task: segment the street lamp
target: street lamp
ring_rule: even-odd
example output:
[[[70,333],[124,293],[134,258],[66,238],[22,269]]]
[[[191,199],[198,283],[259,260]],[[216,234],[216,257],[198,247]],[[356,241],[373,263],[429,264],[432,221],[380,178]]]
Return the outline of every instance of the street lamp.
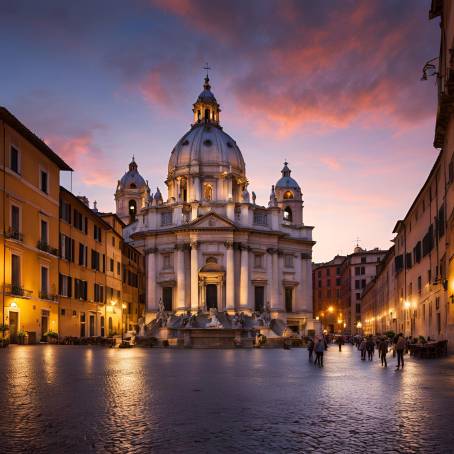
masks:
[[[124,325],[123,322],[123,310],[126,309],[126,305],[124,302],[121,306],[121,330],[122,328],[121,334],[121,338],[123,342]]]

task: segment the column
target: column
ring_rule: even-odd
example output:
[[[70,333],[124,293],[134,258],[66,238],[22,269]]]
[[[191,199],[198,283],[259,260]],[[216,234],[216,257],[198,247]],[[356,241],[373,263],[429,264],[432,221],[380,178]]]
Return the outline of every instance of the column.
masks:
[[[151,248],[145,251],[147,259],[146,267],[147,285],[147,300],[146,302],[147,312],[157,311],[158,307],[158,303],[156,297],[156,256],[157,248]]]
[[[307,311],[311,313],[313,312],[312,303],[313,299],[312,288],[311,281],[312,283],[312,259],[311,254],[302,254],[302,283],[303,287],[302,292],[303,298],[303,302],[301,306],[303,308]]]
[[[196,240],[191,243],[191,311],[197,311],[199,307],[199,279],[198,272],[199,274],[198,255],[198,250],[199,244]]]
[[[298,312],[304,310],[304,297],[303,292],[305,285],[305,277],[302,272],[302,259],[299,253],[295,258],[295,274],[296,280],[298,284],[294,291],[295,292],[294,297],[294,304],[293,311]]]
[[[235,308],[234,291],[235,293],[234,282],[234,257],[233,242],[225,242],[226,252],[226,310],[229,311],[229,310],[233,311]]]
[[[175,246],[176,252],[176,267],[177,289],[177,304],[176,306],[177,310],[185,309],[185,283],[184,260],[184,244],[178,244]]]
[[[194,176],[193,179],[193,188],[194,200],[200,201],[201,200],[200,187],[200,183],[199,178],[198,176]]]
[[[272,259],[274,250],[270,248],[267,251],[266,259],[267,277],[267,290],[265,302],[265,306],[269,305],[268,309],[275,307],[273,291],[274,293],[273,278],[273,270]]]
[[[277,306],[281,311],[285,311],[285,305],[284,294],[281,276],[282,276],[282,272],[281,272],[284,268],[284,257],[282,251],[278,249],[277,256],[277,260],[276,281],[277,283],[276,288],[277,296],[278,294],[277,301]]]
[[[248,308],[248,304],[249,300],[248,296],[249,290],[249,262],[248,264],[249,247],[246,245],[241,245],[241,256],[240,279],[240,309],[243,310]]]
[[[274,250],[272,254],[272,274],[271,297],[271,310],[281,310],[281,304],[279,300],[279,278],[278,259],[277,250]]]

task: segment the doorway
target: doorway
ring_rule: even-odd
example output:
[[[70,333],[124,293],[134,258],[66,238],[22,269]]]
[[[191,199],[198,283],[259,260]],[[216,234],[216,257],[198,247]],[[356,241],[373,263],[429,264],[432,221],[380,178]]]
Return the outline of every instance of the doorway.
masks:
[[[263,312],[264,308],[264,287],[262,286],[256,286],[254,287],[255,299],[255,311],[260,313]]]
[[[101,337],[105,337],[105,321],[104,316],[101,316],[100,320],[101,336]]]
[[[90,314],[89,319],[89,335],[90,337],[94,337],[95,335],[95,316],[94,314]]]
[[[173,288],[171,287],[163,287],[162,294],[163,302],[165,311],[172,311]]]
[[[218,309],[217,300],[217,285],[215,284],[207,284],[206,287],[206,300],[207,310],[212,309]]]
[[[291,287],[285,287],[285,306],[286,312],[293,312],[293,288]]]
[[[81,312],[80,315],[80,337],[85,337],[86,333],[85,326],[86,321],[85,317],[85,313],[83,312]]]
[[[13,311],[9,311],[9,322],[10,338],[12,343],[16,343],[17,342],[17,338],[16,338],[18,330],[18,319],[19,315],[18,312]]]
[[[45,335],[48,331],[48,325],[49,327],[48,321],[49,317],[48,315],[43,313],[41,317],[41,341],[45,341],[47,340]]]

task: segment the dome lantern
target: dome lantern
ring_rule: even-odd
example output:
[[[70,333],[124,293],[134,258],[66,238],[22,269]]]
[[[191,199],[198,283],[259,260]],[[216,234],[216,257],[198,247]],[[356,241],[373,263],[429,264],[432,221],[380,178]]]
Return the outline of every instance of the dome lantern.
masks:
[[[194,121],[194,125],[204,123],[210,123],[215,125],[219,125],[219,114],[221,110],[219,105],[214,95],[211,90],[210,80],[207,74],[204,80],[203,91],[199,95],[196,101],[193,105]]]

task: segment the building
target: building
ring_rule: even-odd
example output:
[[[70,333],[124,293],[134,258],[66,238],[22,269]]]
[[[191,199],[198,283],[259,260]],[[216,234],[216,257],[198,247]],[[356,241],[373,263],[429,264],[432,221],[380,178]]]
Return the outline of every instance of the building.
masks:
[[[394,245],[388,251],[379,264],[377,270],[377,275],[366,287],[361,297],[361,328],[363,333],[367,335],[372,334],[379,334],[392,331],[396,333],[398,329],[398,319],[399,315],[397,311],[399,307],[398,295],[396,291],[395,281],[394,277],[395,273],[394,260],[395,262]]]
[[[377,267],[386,254],[386,251],[375,248],[371,250],[366,250],[357,245],[353,253],[348,255],[341,267],[343,291],[342,290],[343,306],[350,309],[346,317],[347,332],[354,334],[361,331],[361,297],[366,287],[375,277],[377,273]]]
[[[111,228],[100,216],[89,207],[88,200],[84,197],[77,197],[61,186],[60,191],[60,239],[59,286],[59,302],[60,306],[59,333],[62,337],[69,336],[77,337],[98,336],[104,336],[113,331],[113,326],[120,324],[120,317],[116,317],[108,311],[106,306],[108,265],[106,261],[109,257],[108,250]]]
[[[48,331],[58,332],[58,286],[59,264],[58,256],[59,238],[59,204],[60,172],[73,170],[40,139],[27,128],[5,108],[0,107],[1,211],[2,239],[1,243],[2,277],[2,319],[0,323],[9,327],[10,338],[14,341],[19,332],[28,332],[31,341],[40,341]]]
[[[314,316],[320,320],[323,328],[332,333],[341,333],[345,331],[347,315],[349,311],[343,304],[342,293],[343,288],[341,266],[347,257],[337,255],[331,261],[313,265],[313,306]]]
[[[268,206],[257,205],[254,193],[249,191],[244,159],[236,141],[223,130],[220,123],[220,107],[213,94],[207,75],[202,91],[193,106],[193,123],[189,131],[177,142],[170,155],[166,182],[168,193],[166,200],[158,188],[154,194],[141,198],[148,192],[148,185],[138,172],[136,162],[132,161],[127,172],[119,182],[116,193],[117,213],[123,219],[128,218],[131,222],[125,229],[125,238],[146,255],[146,317],[148,322],[155,317],[160,301],[164,303],[166,308],[175,312],[207,310],[214,308],[232,313],[262,311],[267,304],[275,317],[279,316],[297,330],[304,331],[312,319],[311,253],[313,245],[312,228],[303,223],[303,204],[301,188],[292,176],[287,163],[283,167],[280,178],[272,188]]]
[[[448,339],[448,348],[452,351],[454,343],[454,265],[451,259],[454,255],[454,72],[454,3],[443,0],[433,0],[429,14],[430,18],[440,18],[441,38],[440,53],[438,59],[438,71],[432,74],[437,77],[438,89],[438,107],[435,125],[434,147],[441,150],[424,184],[403,219],[397,221],[394,231],[394,246],[385,267],[381,270],[375,282],[365,295],[367,299],[362,316],[364,324],[368,332],[378,332],[385,328],[400,332],[413,337],[422,336],[440,340]],[[428,62],[424,69],[424,77],[427,78],[427,68],[433,67],[433,62]],[[376,322],[387,317],[384,323]],[[388,301],[381,301],[387,297]]]
[[[377,267],[387,252],[377,248],[366,250],[357,245],[352,253],[346,256],[337,256],[329,262],[314,265],[313,276],[313,285],[314,291],[313,295],[314,315],[321,321],[323,329],[328,332],[337,333],[354,334],[361,331],[361,297],[368,284],[373,280],[377,273]]]

